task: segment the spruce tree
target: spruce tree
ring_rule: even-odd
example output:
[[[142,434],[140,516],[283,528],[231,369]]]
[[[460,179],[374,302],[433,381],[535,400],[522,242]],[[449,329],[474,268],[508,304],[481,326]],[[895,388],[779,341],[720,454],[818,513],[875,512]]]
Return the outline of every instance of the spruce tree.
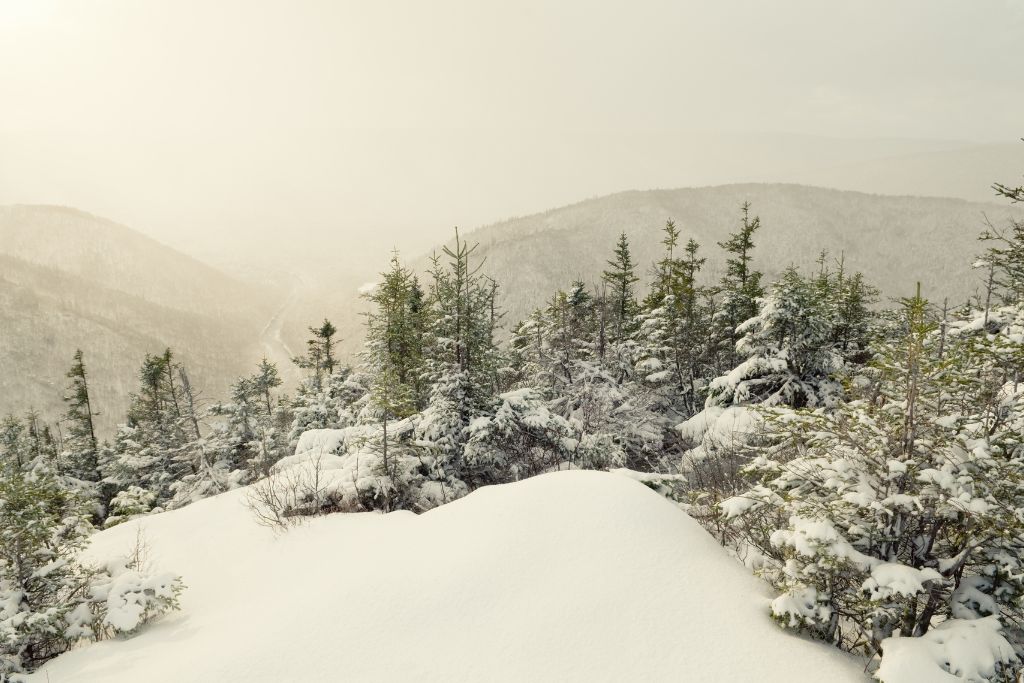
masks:
[[[616,245],[613,259],[606,262],[610,269],[602,272],[602,278],[609,288],[609,302],[612,313],[612,330],[611,339],[612,343],[619,343],[635,331],[635,319],[637,312],[637,304],[633,291],[633,286],[639,279],[635,274],[635,269],[626,233],[622,232]]]
[[[293,362],[299,367],[310,371],[310,380],[314,389],[318,391],[322,390],[324,385],[324,376],[329,377],[334,374],[337,362],[334,353],[334,349],[338,342],[334,338],[337,333],[337,329],[326,317],[319,327],[309,327],[309,331],[312,336],[307,342],[307,352],[305,356],[293,358]]]
[[[987,312],[991,307],[991,294],[997,296],[1001,305],[1014,306],[1024,301],[1024,221],[1011,220],[1006,228],[998,228],[990,222],[978,238],[987,246],[984,252],[975,264],[975,267],[984,267],[988,273],[987,289],[990,295],[986,297],[985,308]]]
[[[726,346],[721,352],[726,366],[731,367],[737,359],[734,346],[741,336],[737,329],[742,323],[756,315],[758,311],[758,301],[765,293],[761,283],[762,273],[753,268],[754,235],[762,225],[758,216],[751,218],[749,201],[741,206],[741,218],[739,230],[729,235],[729,239],[718,245],[727,252],[726,273],[719,286],[719,327]]]
[[[285,401],[279,400],[274,391],[282,384],[276,365],[265,358],[259,364],[254,374],[240,378],[231,386],[231,400],[213,405],[209,413],[215,418],[211,435],[203,440],[202,459],[195,474],[187,475],[179,488],[179,498],[186,493],[195,498],[232,487],[265,475],[275,463],[287,454],[288,448],[287,440],[291,417]]]
[[[381,283],[364,296],[374,307],[366,315],[366,341],[363,353],[363,362],[372,374],[388,374],[399,386],[387,392],[392,396],[407,396],[409,404],[399,411],[408,414],[424,406],[426,401],[424,382],[424,332],[426,325],[426,311],[422,293],[414,274],[401,265],[396,253],[392,258],[390,270],[381,274]]]
[[[832,375],[842,368],[842,360],[833,345],[833,315],[827,298],[822,295],[816,280],[802,277],[795,268],[788,268],[773,286],[758,314],[741,324],[737,331],[742,336],[735,347],[741,361],[736,368],[714,380],[709,387],[708,404],[722,406],[753,403],[757,404],[819,407],[834,405],[841,397],[841,390]]]
[[[261,361],[256,372],[251,379],[252,390],[261,398],[267,415],[273,415],[275,411],[272,396],[272,392],[283,384],[276,365],[265,357]]]
[[[664,256],[655,264],[655,278],[645,302],[645,309],[636,339],[639,359],[637,369],[647,385],[655,389],[664,412],[688,416],[696,410],[708,370],[710,327],[710,310],[707,303],[709,292],[697,284],[697,277],[706,260],[699,255],[699,245],[694,239],[688,240],[681,255],[677,253],[681,234],[671,219],[664,227]]]
[[[29,461],[29,450],[27,430],[22,421],[13,415],[7,414],[0,423],[0,466],[8,465],[20,469],[25,467]]]
[[[80,349],[75,352],[72,366],[66,375],[71,381],[64,400],[68,406],[64,421],[68,424],[68,436],[65,442],[64,461],[69,474],[83,480],[94,482],[99,481],[99,445],[93,419],[95,415],[91,400],[87,373],[83,353]]]
[[[547,323],[546,335],[549,357],[553,362],[549,368],[551,388],[557,392],[560,387],[573,385],[578,365],[594,355],[594,300],[587,292],[582,281],[576,280],[569,291],[558,292],[549,303],[546,312]]]
[[[741,534],[740,543],[763,553],[762,573],[786,592],[772,604],[772,612],[783,625],[804,630],[847,648],[888,656],[885,640],[897,632],[904,637],[921,637],[940,623],[954,629],[958,620],[988,620],[996,636],[1000,625],[1019,639],[1020,601],[1024,591],[1024,535],[1020,433],[1024,420],[1024,400],[1001,369],[1002,358],[1021,341],[979,333],[973,321],[964,321],[957,334],[948,336],[919,292],[903,302],[902,316],[890,337],[876,341],[872,361],[851,386],[855,398],[831,411],[765,410],[767,428],[747,470],[756,485],[722,504],[723,512]],[[940,663],[956,656],[952,649],[938,655]]]
[[[395,459],[389,460],[389,421],[410,416],[426,403],[423,380],[424,360],[423,338],[425,310],[421,291],[412,272],[401,265],[397,253],[392,256],[390,269],[381,275],[381,283],[365,296],[375,307],[366,314],[366,340],[362,356],[365,368],[372,377],[369,394],[370,404],[374,409],[381,428],[380,451],[382,459],[382,473],[395,483]],[[392,505],[393,487],[388,489],[384,505],[389,509]]]
[[[457,472],[463,444],[467,437],[466,430],[472,418],[491,408],[493,398],[499,389],[504,362],[494,339],[501,317],[496,304],[497,282],[479,273],[482,265],[471,260],[476,247],[468,245],[456,232],[454,245],[443,249],[444,263],[439,255],[434,255],[427,305],[429,319],[424,348],[424,369],[431,386],[427,406],[416,425],[417,437],[434,444],[442,455],[441,460]]]
[[[168,348],[160,355],[146,355],[139,373],[139,391],[131,396],[127,421],[119,427],[114,447],[101,466],[105,482],[119,492],[136,487],[151,494],[156,506],[162,507],[168,503],[174,494],[173,484],[202,471],[206,458],[199,420],[201,410],[196,392],[183,365],[177,362],[172,351]]]
[[[12,462],[0,464],[0,680],[6,680],[5,674],[29,670],[66,649],[71,641],[65,634],[75,608],[89,598],[89,573],[75,561],[75,555],[84,546],[89,528],[84,507],[49,471],[28,471]]]
[[[319,328],[310,328],[314,341],[320,346],[321,350],[320,356],[322,360],[323,369],[328,376],[334,373],[336,363],[333,350],[337,342],[333,339],[337,332],[336,328],[329,320],[325,319]]]

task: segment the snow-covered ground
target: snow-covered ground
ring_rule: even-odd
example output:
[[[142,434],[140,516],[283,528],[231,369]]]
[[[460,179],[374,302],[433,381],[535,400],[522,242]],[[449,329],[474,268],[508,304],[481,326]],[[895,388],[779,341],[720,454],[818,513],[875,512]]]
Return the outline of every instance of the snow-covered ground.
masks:
[[[124,553],[142,527],[156,568],[179,572],[187,585],[181,609],[130,639],[84,646],[51,662],[29,680],[50,683],[270,682],[363,680],[384,681],[785,681],[865,681],[861,663],[837,651],[784,632],[768,619],[768,590],[729,556],[689,517],[636,481],[614,474],[574,471],[550,474],[514,484],[487,488],[420,516],[409,513],[338,515],[314,519],[279,536],[253,522],[242,489],[97,534],[89,551],[98,557]]]

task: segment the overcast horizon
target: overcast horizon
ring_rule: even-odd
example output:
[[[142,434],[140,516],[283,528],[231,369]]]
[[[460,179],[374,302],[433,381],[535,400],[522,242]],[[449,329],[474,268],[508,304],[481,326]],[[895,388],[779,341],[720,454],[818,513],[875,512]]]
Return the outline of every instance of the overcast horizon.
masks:
[[[1024,102],[1013,68],[1024,18],[1024,2],[860,4],[839,7],[813,2],[726,2],[711,7],[672,3],[527,3],[510,6],[462,2],[373,4],[314,2],[283,3],[0,0],[0,90],[8,96],[0,117],[0,203],[62,203],[116,220],[190,253],[221,260],[288,247],[289,237],[348,241],[354,262],[396,245],[415,255],[451,232],[616,191],[756,181],[818,182],[837,187],[983,198],[988,186],[910,183],[902,170],[891,183],[856,165],[977,145],[1011,145],[1022,133],[1016,116]],[[1003,169],[985,160],[972,178]]]

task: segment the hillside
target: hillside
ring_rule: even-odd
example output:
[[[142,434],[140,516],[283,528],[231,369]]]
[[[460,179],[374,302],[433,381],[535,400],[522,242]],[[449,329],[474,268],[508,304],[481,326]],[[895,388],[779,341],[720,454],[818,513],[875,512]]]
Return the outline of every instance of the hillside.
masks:
[[[632,242],[634,258],[645,276],[661,252],[661,229],[668,218],[674,219],[684,240],[695,237],[708,259],[704,279],[717,279],[723,264],[717,242],[725,239],[738,223],[740,205],[747,200],[762,220],[755,253],[756,266],[772,277],[791,264],[811,268],[823,249],[834,259],[844,254],[847,269],[860,270],[889,297],[906,296],[920,280],[925,295],[940,302],[947,295],[954,304],[975,292],[980,281],[970,266],[985,215],[998,225],[1012,216],[1024,219],[1024,210],[997,204],[976,203],[958,199],[877,195],[797,185],[773,184],[741,184],[712,187],[624,192],[486,226],[466,234],[468,241],[480,242],[476,257],[486,259],[485,272],[500,282],[507,326],[526,315],[559,288],[566,288],[576,277],[593,284],[599,277],[619,233],[625,231]],[[426,258],[415,262],[423,270]]]
[[[318,682],[345,680],[404,681],[611,681],[640,680],[806,682],[828,680],[837,683],[867,680],[857,659],[783,631],[768,618],[768,590],[679,509],[632,479],[614,474],[576,471],[551,474],[509,485],[489,487],[427,513],[349,514],[317,518],[280,536],[256,524],[244,504],[244,489],[98,533],[88,553],[96,559],[127,553],[141,530],[157,569],[178,572],[187,586],[180,610],[133,637],[82,647],[58,658],[27,679],[44,683],[159,683],[175,681]]]
[[[128,392],[136,387],[136,371],[146,353],[155,353],[170,345],[188,365],[196,384],[210,397],[220,395],[231,381],[259,358],[259,333],[273,311],[273,294],[229,278],[218,271],[120,225],[72,209],[42,206],[0,207],[0,357],[0,415],[33,407],[50,419],[63,412],[64,376],[76,347],[85,351],[102,432],[107,435],[126,409]]]

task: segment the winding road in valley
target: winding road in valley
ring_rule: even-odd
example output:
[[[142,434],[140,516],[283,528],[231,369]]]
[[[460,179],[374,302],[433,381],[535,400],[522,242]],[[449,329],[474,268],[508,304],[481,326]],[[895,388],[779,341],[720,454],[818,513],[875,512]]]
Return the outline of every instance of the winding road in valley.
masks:
[[[266,358],[276,364],[281,378],[284,382],[285,390],[292,391],[299,381],[300,373],[292,360],[296,355],[283,338],[283,328],[291,310],[300,299],[302,291],[306,289],[308,285],[301,276],[296,276],[292,288],[284,302],[277,310],[260,333],[260,343]]]

